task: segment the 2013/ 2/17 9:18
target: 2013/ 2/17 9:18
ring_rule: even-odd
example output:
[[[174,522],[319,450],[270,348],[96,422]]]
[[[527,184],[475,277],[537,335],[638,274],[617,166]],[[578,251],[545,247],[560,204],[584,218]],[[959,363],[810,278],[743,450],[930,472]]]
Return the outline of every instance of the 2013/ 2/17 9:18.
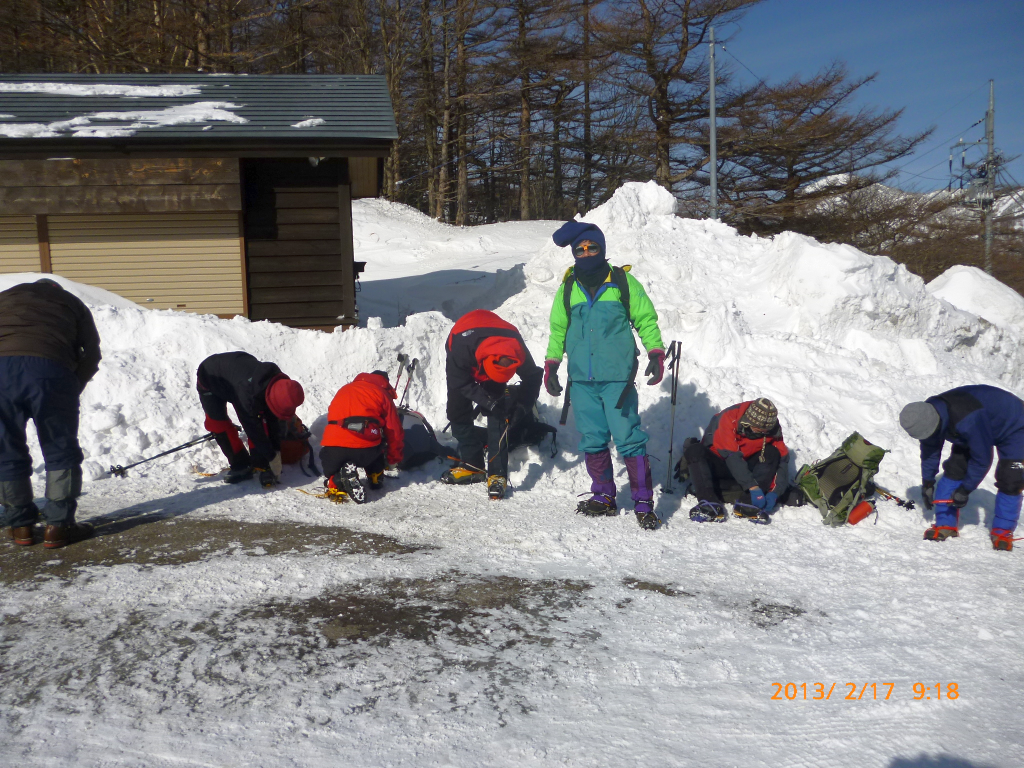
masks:
[[[958,683],[950,683],[946,685],[946,689],[945,696],[943,696],[942,683],[935,684],[936,694],[933,698],[930,693],[931,686],[927,686],[922,683],[914,683],[913,687],[915,700],[930,700],[934,698],[939,701],[943,698],[954,700],[959,698]]]

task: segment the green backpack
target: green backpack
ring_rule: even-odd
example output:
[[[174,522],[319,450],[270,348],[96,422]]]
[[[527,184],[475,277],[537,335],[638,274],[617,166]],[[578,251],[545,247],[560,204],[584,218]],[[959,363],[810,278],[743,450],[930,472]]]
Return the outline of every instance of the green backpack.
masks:
[[[823,524],[834,526],[844,525],[851,512],[860,502],[870,499],[875,494],[875,486],[872,480],[878,471],[880,462],[888,451],[867,441],[859,433],[855,432],[845,439],[840,448],[826,458],[810,465],[804,465],[798,472],[795,483],[804,493],[810,502],[817,507],[823,518]]]

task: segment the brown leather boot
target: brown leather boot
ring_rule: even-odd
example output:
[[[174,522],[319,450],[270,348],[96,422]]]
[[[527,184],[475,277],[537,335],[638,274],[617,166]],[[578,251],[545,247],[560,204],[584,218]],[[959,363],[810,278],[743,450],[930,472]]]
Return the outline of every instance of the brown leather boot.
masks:
[[[23,546],[29,546],[34,544],[33,533],[33,526],[21,526],[17,527],[10,527],[9,532],[10,536],[15,544]]]
[[[47,525],[44,536],[44,548],[60,548],[94,536],[94,527],[85,523],[73,523],[69,525]]]

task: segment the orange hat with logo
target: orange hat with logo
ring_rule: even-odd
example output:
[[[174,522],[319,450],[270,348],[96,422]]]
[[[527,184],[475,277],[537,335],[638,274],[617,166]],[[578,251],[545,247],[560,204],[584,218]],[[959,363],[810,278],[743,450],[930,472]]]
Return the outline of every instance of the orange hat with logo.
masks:
[[[525,354],[518,340],[508,337],[492,336],[481,342],[476,350],[476,358],[487,379],[500,383],[507,383],[512,377],[525,358]]]

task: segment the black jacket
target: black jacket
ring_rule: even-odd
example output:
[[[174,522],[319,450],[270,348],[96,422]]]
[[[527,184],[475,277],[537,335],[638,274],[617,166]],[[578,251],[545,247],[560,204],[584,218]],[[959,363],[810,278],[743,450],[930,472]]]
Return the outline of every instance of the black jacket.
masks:
[[[248,353],[238,351],[211,355],[200,364],[197,374],[197,384],[204,407],[213,418],[226,419],[226,413],[210,413],[210,405],[230,403],[234,408],[239,421],[253,447],[254,460],[258,465],[260,458],[269,461],[280,449],[281,436],[279,419],[272,413],[266,402],[266,389],[273,380],[284,376],[277,365],[260,361]]]
[[[97,372],[101,358],[99,337],[92,315],[84,303],[74,295],[55,284],[35,282],[17,285],[0,293],[0,356],[35,356],[53,360],[75,372],[82,389]]]
[[[490,381],[478,382],[473,373],[478,367],[476,356],[477,347],[486,339],[497,336],[517,339],[525,355],[524,362],[515,370],[522,383],[519,389],[518,402],[530,410],[537,400],[543,378],[543,370],[535,363],[529,350],[520,333],[513,329],[494,327],[476,327],[471,334],[452,333],[447,352],[446,375],[449,398],[447,416],[454,421],[463,421],[471,415],[472,407],[467,408],[462,404],[471,401],[489,411],[503,393],[506,385]]]

